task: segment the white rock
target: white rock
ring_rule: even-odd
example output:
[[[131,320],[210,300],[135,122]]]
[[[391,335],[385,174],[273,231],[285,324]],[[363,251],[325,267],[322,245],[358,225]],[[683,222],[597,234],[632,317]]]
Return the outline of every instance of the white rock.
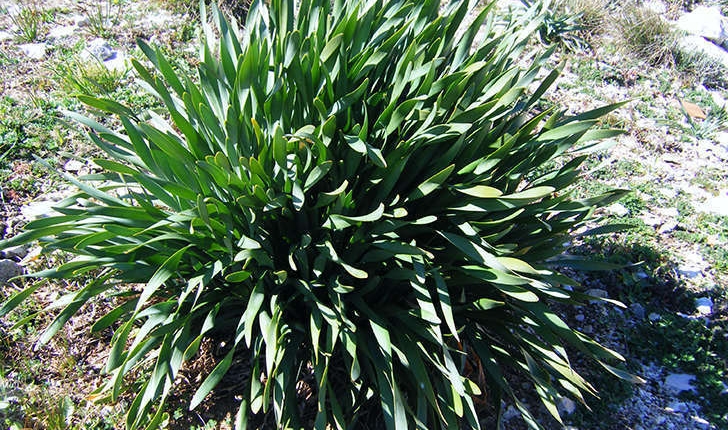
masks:
[[[608,292],[602,289],[590,289],[585,292],[587,295],[599,298],[608,298]]]
[[[728,148],[728,132],[719,132],[715,134],[715,142],[722,146],[726,148]]]
[[[80,15],[74,15],[70,18],[74,21],[75,26],[81,27],[89,25],[89,20],[87,16],[86,15],[82,15],[78,14]]]
[[[21,207],[21,213],[24,219],[28,222],[42,218],[52,216],[59,215],[52,207],[57,203],[56,201],[42,200],[40,201],[35,201],[30,203],[25,206]]]
[[[681,50],[687,53],[700,53],[706,57],[728,68],[728,53],[724,49],[700,36],[690,35],[679,39],[678,46]]]
[[[659,227],[658,232],[658,233],[663,234],[669,233],[677,229],[678,225],[679,224],[675,221],[668,221]]]
[[[86,48],[82,51],[81,56],[82,59],[87,60],[91,59],[91,57],[94,57],[100,61],[105,61],[110,58],[114,55],[114,51],[108,43],[107,41],[101,38],[96,38],[91,41],[87,43]]]
[[[569,415],[573,414],[576,410],[576,403],[572,400],[566,397],[562,397],[558,403],[558,408],[560,412]]]
[[[724,109],[727,105],[726,100],[720,92],[721,91],[714,91],[708,90],[714,103],[719,107]]]
[[[651,213],[646,213],[639,216],[639,218],[643,221],[645,225],[653,227],[655,227],[661,224],[662,224],[662,219],[659,217]]]
[[[672,218],[676,218],[679,216],[679,212],[677,208],[661,208],[663,209],[659,209],[659,212],[662,216]]]
[[[648,315],[648,319],[653,322],[659,321],[661,318],[662,317],[658,314],[653,312]]]
[[[692,416],[691,419],[694,424],[698,426],[698,428],[710,428],[711,426],[710,422],[698,416]]]
[[[13,39],[14,35],[12,33],[5,31],[0,31],[0,41],[10,40]]]
[[[24,44],[18,45],[18,47],[24,55],[32,59],[37,60],[43,59],[46,55],[46,53],[48,46],[46,43],[28,43]]]
[[[78,30],[78,26],[74,25],[69,25],[65,26],[57,26],[50,29],[48,35],[50,38],[59,39],[71,36]]]
[[[86,164],[78,160],[72,159],[67,161],[64,165],[64,169],[67,171],[72,172],[76,172],[84,168],[85,165]]]
[[[119,51],[114,51],[112,56],[108,59],[104,61],[104,65],[110,70],[114,71],[123,72],[129,70],[129,60],[126,55]]]
[[[703,272],[708,269],[709,265],[697,251],[693,251],[682,255],[683,262],[679,264],[677,270],[679,274],[688,279],[693,279],[703,275]]]
[[[511,405],[512,406],[508,406],[502,416],[503,421],[509,421],[514,418],[520,416],[520,412],[518,410],[515,406]]]
[[[585,320],[585,316],[582,314],[578,314],[573,318],[578,322],[583,322]]]
[[[722,46],[728,39],[728,21],[721,13],[720,7],[715,6],[713,7],[699,6],[691,12],[680,17],[677,22],[677,27],[682,30],[691,35],[703,37]]]
[[[718,196],[710,198],[699,208],[704,212],[708,212],[723,216],[728,216],[728,190],[722,190]]]
[[[625,216],[629,214],[629,210],[623,205],[619,203],[615,203],[611,205],[605,208],[605,209],[609,214],[617,216]]]
[[[678,393],[685,391],[691,391],[695,392],[695,387],[692,385],[696,378],[694,375],[688,374],[671,374],[666,377],[664,384],[664,388],[668,390],[673,392]]]
[[[669,199],[675,198],[677,196],[677,192],[678,191],[673,188],[662,188],[658,190],[662,195]]]
[[[707,297],[701,297],[697,298],[695,302],[697,311],[700,315],[707,316],[711,315],[713,311],[713,306],[714,304],[711,298]]]
[[[684,402],[674,401],[676,402],[672,402],[669,406],[665,408],[668,412],[684,413],[688,412],[688,405]]]

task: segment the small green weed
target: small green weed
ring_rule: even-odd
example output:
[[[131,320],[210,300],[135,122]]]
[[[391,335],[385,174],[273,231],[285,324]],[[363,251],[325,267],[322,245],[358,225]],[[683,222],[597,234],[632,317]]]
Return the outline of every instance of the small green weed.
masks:
[[[54,136],[54,131],[58,126],[58,116],[52,103],[41,99],[36,100],[40,105],[36,107],[26,103],[21,103],[7,96],[0,99],[0,155],[0,168],[8,166],[8,162],[18,159],[32,159],[33,154],[43,156],[48,151],[57,149],[60,144]]]
[[[728,409],[728,396],[721,394],[725,388],[723,384],[727,376],[725,359],[728,355],[728,324],[724,318],[707,323],[701,319],[692,319],[666,312],[657,322],[647,321],[635,327],[629,335],[628,340],[631,352],[645,359],[656,361],[666,368],[696,375],[696,384],[699,394],[690,394],[684,395],[702,406],[702,411],[709,420],[724,429],[728,424],[724,414]]]
[[[39,39],[43,33],[43,25],[45,20],[44,13],[38,6],[36,2],[33,1],[28,4],[21,7],[17,12],[8,14],[12,22],[17,29],[18,33],[18,38],[22,41],[29,42],[33,42]]]
[[[658,12],[636,1],[631,1],[622,7],[621,13],[614,18],[614,24],[617,36],[621,39],[620,43],[630,54],[648,61],[651,65],[674,64],[674,52],[676,44],[676,35],[670,23]]]
[[[107,95],[118,89],[128,74],[128,70],[121,70],[111,69],[107,67],[99,60],[93,56],[86,60],[82,60],[75,56],[68,60],[59,62],[53,67],[54,77],[61,87],[65,91],[72,95],[80,94],[91,95]]]
[[[106,38],[113,36],[113,28],[121,21],[122,6],[122,0],[102,0],[97,2],[92,6],[87,7],[85,14],[88,21],[87,29],[90,34],[97,37]]]

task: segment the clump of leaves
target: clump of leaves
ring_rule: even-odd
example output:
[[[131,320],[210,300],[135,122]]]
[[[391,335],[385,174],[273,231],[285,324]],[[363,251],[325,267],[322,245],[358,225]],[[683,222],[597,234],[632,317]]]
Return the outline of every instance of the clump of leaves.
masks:
[[[574,51],[586,49],[588,45],[587,39],[584,36],[585,27],[582,26],[581,19],[582,15],[578,12],[572,11],[570,7],[563,2],[558,2],[554,4],[547,2],[543,21],[538,30],[538,35],[541,42],[547,45],[558,44],[564,47],[568,50]],[[529,9],[536,5],[543,4],[541,0],[520,0]]]
[[[670,22],[658,11],[649,6],[636,1],[629,1],[623,7],[620,13],[614,18],[614,25],[617,37],[621,40],[622,47],[635,57],[644,59],[653,65],[660,65],[664,64],[671,65],[675,63],[674,53],[677,45],[677,35]]]
[[[552,51],[531,58],[529,66],[518,66],[530,36],[542,23],[541,5],[504,26],[496,25],[490,4],[464,30],[459,27],[477,2],[453,1],[440,13],[440,0],[304,1],[254,1],[242,33],[213,6],[214,29],[202,12],[205,40],[198,69],[199,83],[177,71],[159,51],[139,42],[155,70],[132,64],[148,89],[164,103],[169,119],[150,111],[145,117],[110,99],[80,96],[92,108],[118,116],[123,129],[112,130],[87,117],[69,113],[92,130],[90,137],[110,158],[94,160],[106,173],[70,180],[80,191],[56,205],[60,215],[28,223],[24,232],[0,246],[39,240],[47,252],[66,251],[78,258],[33,276],[53,279],[95,274],[93,282],[55,303],[61,311],[39,341],[47,341],[89,298],[113,293],[122,304],[95,324],[94,330],[115,327],[108,364],[109,383],[101,389],[116,400],[129,387],[138,392],[128,411],[127,427],[160,424],[176,376],[207,336],[229,336],[229,350],[192,397],[191,409],[200,404],[242,354],[251,367],[235,422],[240,429],[267,413],[278,428],[353,428],[378,415],[378,429],[479,427],[475,400],[480,396],[497,409],[503,397],[512,399],[532,427],[539,425],[513,391],[505,374],[521,373],[557,419],[556,400],[564,394],[580,400],[597,390],[572,369],[566,347],[576,349],[618,375],[626,375],[608,364],[622,357],[567,326],[549,307],[549,303],[582,303],[590,298],[563,285],[576,283],[555,271],[560,264],[578,267],[582,261],[560,257],[565,234],[588,219],[595,207],[620,197],[620,190],[587,199],[571,199],[568,187],[577,180],[588,142],[616,132],[589,129],[615,105],[567,118],[555,109],[538,111],[538,101],[559,74],[552,69],[540,83],[534,82]],[[298,380],[313,373],[315,406],[311,417],[297,405]],[[34,285],[6,301],[0,313],[7,313],[38,287]],[[471,46],[479,30],[486,34],[482,46]],[[548,164],[568,154],[570,162]],[[133,374],[137,383],[124,383]]]
[[[53,67],[55,81],[59,84],[62,89],[72,94],[99,95],[108,95],[118,89],[121,85],[127,74],[127,70],[119,69],[111,69],[105,66],[101,60],[94,56],[84,59],[75,56],[59,63]]]
[[[27,42],[35,42],[42,35],[44,19],[44,13],[38,6],[34,0],[28,4],[19,8],[15,11],[8,14],[19,35],[19,40]]]
[[[107,38],[112,36],[114,27],[120,23],[122,11],[122,0],[102,0],[97,2],[92,6],[87,7],[85,11],[85,16],[88,22],[87,27],[88,34],[98,37]]]

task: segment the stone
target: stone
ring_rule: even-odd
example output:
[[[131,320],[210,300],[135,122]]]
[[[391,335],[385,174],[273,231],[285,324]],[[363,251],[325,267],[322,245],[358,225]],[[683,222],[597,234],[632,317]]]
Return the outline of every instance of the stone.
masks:
[[[702,276],[704,270],[708,268],[708,264],[698,252],[692,252],[694,253],[683,255],[684,261],[678,265],[677,270],[678,273],[685,278],[692,279]]]
[[[671,207],[669,208],[663,208],[659,209],[659,212],[662,216],[670,218],[676,218],[679,216],[679,212],[677,208]]]
[[[104,61],[104,65],[110,70],[114,71],[123,72],[129,70],[129,60],[127,56],[123,53],[119,51],[114,51],[112,56],[108,59]]]
[[[648,315],[648,319],[652,322],[655,322],[660,320],[661,318],[662,317],[658,314],[653,312]]]
[[[0,284],[4,284],[10,279],[23,274],[23,267],[14,261],[7,259],[2,259],[0,262]]]
[[[502,416],[503,421],[509,421],[514,418],[520,416],[520,413],[516,407],[512,405],[511,405],[506,408],[506,409]]]
[[[100,61],[106,61],[114,56],[114,51],[108,43],[107,41],[101,38],[96,38],[91,41],[87,43],[86,47],[81,54],[81,59],[88,60],[94,57]]]
[[[646,226],[654,227],[658,226],[662,223],[662,219],[659,217],[653,214],[648,212],[639,216],[639,217],[643,222]]]
[[[722,190],[719,195],[708,199],[702,208],[704,212],[708,212],[722,216],[728,216],[728,190]]]
[[[688,374],[671,374],[666,377],[663,387],[667,390],[676,393],[680,393],[686,391],[690,391],[695,392],[696,390],[693,384],[696,378],[694,375]]]
[[[28,204],[20,209],[23,218],[28,222],[42,218],[58,215],[58,213],[52,207],[58,202],[49,200],[42,200],[40,201],[35,201]]]
[[[708,316],[712,314],[713,310],[713,306],[714,304],[711,298],[707,297],[701,297],[696,299],[695,303],[697,312],[703,316]]]
[[[12,247],[6,248],[0,251],[0,255],[7,259],[21,259],[28,254],[28,245],[18,245]]]
[[[711,98],[714,104],[720,108],[724,108],[728,107],[726,100],[723,96],[719,91],[714,91],[708,90],[711,96]]]
[[[691,419],[694,424],[699,428],[703,428],[707,429],[712,427],[711,426],[710,422],[698,416],[692,416]]]
[[[84,15],[76,14],[78,15],[74,15],[70,18],[73,20],[75,26],[81,27],[88,26],[90,22],[88,18],[88,16]]]
[[[678,222],[674,221],[668,221],[661,225],[658,230],[658,233],[662,234],[666,234],[672,232],[676,230],[678,226]]]
[[[615,203],[611,205],[606,207],[605,209],[609,214],[621,217],[629,214],[629,210],[623,205],[619,203]]]
[[[719,46],[707,40],[700,36],[689,35],[683,37],[678,40],[678,48],[685,53],[692,54],[698,53],[711,60],[725,67],[728,67],[728,52]]]
[[[12,33],[5,31],[0,31],[0,41],[11,40],[12,40],[14,36]]]
[[[64,169],[67,171],[72,172],[77,172],[83,168],[86,164],[78,160],[72,159],[67,161],[64,165]]]
[[[573,414],[576,410],[576,403],[572,400],[566,397],[562,397],[558,402],[557,406],[560,412],[564,414],[569,415]]]
[[[46,55],[46,53],[48,46],[46,43],[27,43],[25,44],[18,45],[18,47],[24,55],[31,59],[38,60],[43,59]]]
[[[50,29],[48,33],[48,37],[55,39],[60,39],[72,36],[78,29],[78,26],[74,25],[67,25],[65,26],[56,26]]]
[[[708,7],[702,5],[697,7],[691,12],[684,15],[679,18],[676,24],[677,28],[691,35],[702,37],[718,45],[724,46],[728,39],[728,21],[726,17],[722,16],[720,8],[716,6]]]
[[[639,303],[632,303],[629,308],[632,313],[636,318],[641,320],[645,318],[645,310],[643,306]]]
[[[590,289],[585,292],[585,294],[596,298],[608,298],[608,292],[602,289]],[[595,304],[602,303],[602,301],[600,300],[590,300],[589,303],[591,304]]]
[[[715,142],[724,147],[728,149],[728,132],[719,132],[715,134],[715,139],[714,137]]]
[[[664,408],[669,412],[684,413],[688,412],[688,405],[684,402],[674,401],[676,402],[672,402],[668,407]]]
[[[573,318],[578,322],[583,322],[585,320],[585,316],[582,314],[578,314]]]

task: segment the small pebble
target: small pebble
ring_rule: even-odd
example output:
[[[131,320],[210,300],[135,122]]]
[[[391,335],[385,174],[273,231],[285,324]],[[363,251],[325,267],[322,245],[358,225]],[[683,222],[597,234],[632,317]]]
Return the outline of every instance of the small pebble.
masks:
[[[640,320],[645,318],[645,310],[643,306],[641,304],[637,303],[632,303],[630,306],[630,310],[636,318],[640,319]]]
[[[714,304],[711,298],[707,297],[701,297],[696,299],[695,303],[697,312],[701,315],[706,316],[711,315],[713,311],[713,306]]]

